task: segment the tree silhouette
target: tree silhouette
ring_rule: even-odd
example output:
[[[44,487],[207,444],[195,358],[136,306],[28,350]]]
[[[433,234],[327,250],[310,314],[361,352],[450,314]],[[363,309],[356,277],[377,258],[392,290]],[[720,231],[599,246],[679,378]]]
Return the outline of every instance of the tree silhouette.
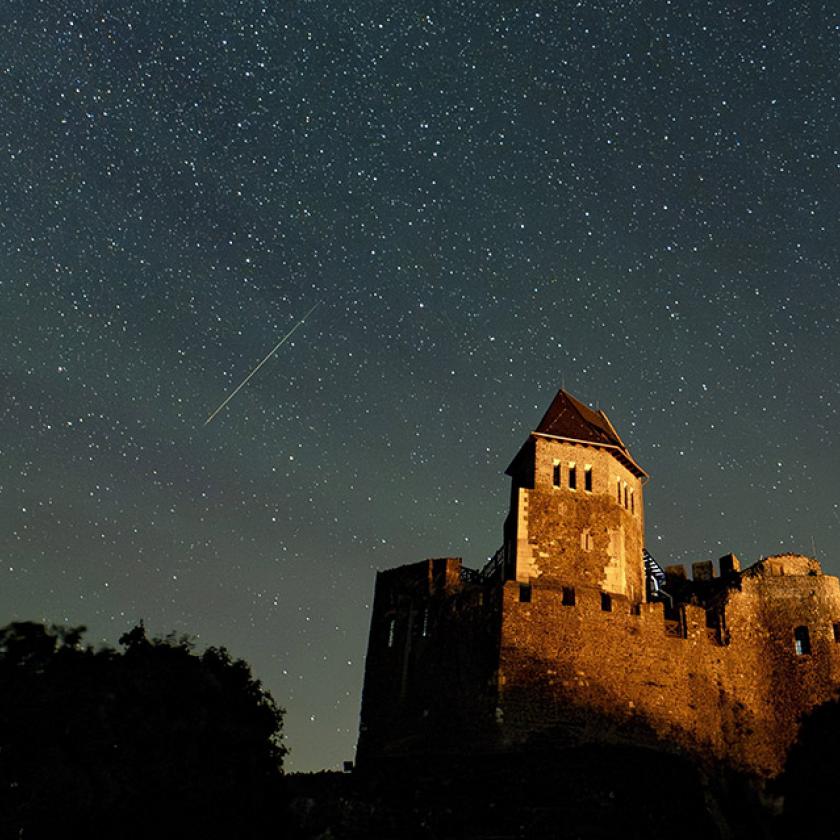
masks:
[[[285,747],[281,742],[282,712],[252,676],[248,665],[216,647],[196,656],[187,638],[148,639],[142,624],[120,638],[121,651],[106,647],[96,650],[81,643],[85,627],[66,629],[21,621],[0,629],[0,837],[256,837],[276,809]]]
[[[804,717],[798,736],[788,755],[783,773],[775,784],[775,792],[784,798],[783,812],[779,822],[778,836],[782,838],[816,837],[825,838],[840,838],[840,827],[836,789],[836,763],[840,748],[840,702],[833,700],[820,705]]]

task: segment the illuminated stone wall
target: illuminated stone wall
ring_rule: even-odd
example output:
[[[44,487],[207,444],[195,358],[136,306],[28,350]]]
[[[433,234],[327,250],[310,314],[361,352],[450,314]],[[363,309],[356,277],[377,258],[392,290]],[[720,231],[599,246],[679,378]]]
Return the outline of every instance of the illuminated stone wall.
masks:
[[[507,748],[533,743],[535,738],[640,740],[697,751],[764,775],[777,773],[796,730],[799,714],[831,696],[840,681],[840,644],[834,641],[833,624],[840,619],[840,589],[836,578],[820,575],[771,576],[761,567],[738,577],[739,587],[729,588],[724,609],[727,644],[721,644],[718,630],[708,627],[704,608],[685,605],[681,624],[665,621],[662,604],[641,604],[637,612],[625,598],[613,597],[606,612],[600,589],[576,586],[574,605],[564,605],[562,588],[533,582],[527,604],[520,601],[520,584],[505,584],[499,676],[499,703],[502,740]],[[793,630],[801,625],[809,629],[811,654],[796,655]]]

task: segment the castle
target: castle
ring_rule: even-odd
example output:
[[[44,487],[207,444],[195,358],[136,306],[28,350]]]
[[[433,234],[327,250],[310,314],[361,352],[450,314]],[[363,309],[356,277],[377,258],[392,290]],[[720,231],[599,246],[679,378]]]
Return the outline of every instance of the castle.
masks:
[[[834,696],[840,682],[840,581],[823,573],[816,559],[791,553],[766,558],[743,570],[732,553],[719,559],[717,575],[711,561],[693,563],[691,579],[680,565],[661,568],[645,549],[643,492],[647,477],[603,411],[594,411],[561,389],[506,471],[511,479],[510,509],[504,524],[502,547],[481,571],[466,569],[458,558],[430,559],[377,574],[366,666],[357,759],[360,767],[411,757],[520,752],[596,741],[654,746],[714,761],[765,779],[779,773],[803,712]]]

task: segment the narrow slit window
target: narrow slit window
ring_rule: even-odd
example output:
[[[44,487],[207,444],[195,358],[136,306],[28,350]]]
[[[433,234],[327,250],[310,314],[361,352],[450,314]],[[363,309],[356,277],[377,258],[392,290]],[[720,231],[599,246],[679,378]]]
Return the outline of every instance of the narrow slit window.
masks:
[[[610,594],[601,592],[601,610],[608,612],[612,611],[612,598]]]
[[[519,594],[519,598],[520,602],[525,603],[530,603],[532,599],[532,588],[530,584],[520,584]]]
[[[387,639],[387,644],[388,648],[393,648],[395,641],[395,632],[396,618],[392,617],[388,620]]]
[[[584,469],[584,489],[588,492],[592,492],[593,487],[592,472],[592,467],[587,465]]]
[[[568,485],[570,489],[575,490],[577,485],[577,472],[575,463],[569,463]]]
[[[422,636],[427,637],[429,633],[429,608],[425,607],[423,612],[422,625]]]
[[[624,488],[624,505],[625,509],[629,507],[629,493],[627,485],[625,483]]]
[[[630,493],[630,505],[631,513],[635,513],[634,491],[631,488]]]
[[[553,474],[552,479],[554,487],[561,487],[561,467],[559,462],[555,462],[553,466]]]
[[[794,629],[794,638],[795,652],[797,656],[807,655],[811,653],[811,648],[808,628],[804,626],[800,626]]]
[[[621,480],[617,478],[617,485],[616,483],[617,491],[617,501],[620,506],[621,502]]]
[[[562,587],[562,597],[561,602],[563,606],[575,606],[575,589],[572,587]]]
[[[833,637],[835,642],[840,643],[840,622],[833,622]]]

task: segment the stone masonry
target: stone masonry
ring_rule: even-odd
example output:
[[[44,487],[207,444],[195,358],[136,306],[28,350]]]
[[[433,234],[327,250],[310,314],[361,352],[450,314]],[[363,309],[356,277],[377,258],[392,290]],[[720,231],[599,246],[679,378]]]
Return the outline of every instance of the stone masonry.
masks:
[[[510,466],[511,500],[501,549],[480,573],[463,568],[458,558],[434,559],[380,573],[377,577],[363,693],[358,762],[369,766],[397,757],[538,750],[590,741],[654,745],[722,763],[764,778],[779,772],[803,712],[834,696],[840,683],[840,582],[823,573],[816,559],[792,554],[769,557],[742,571],[734,554],[720,559],[716,575],[711,562],[694,563],[690,579],[680,565],[661,570],[644,551],[643,487],[648,475],[634,460],[608,419],[561,390]]]

